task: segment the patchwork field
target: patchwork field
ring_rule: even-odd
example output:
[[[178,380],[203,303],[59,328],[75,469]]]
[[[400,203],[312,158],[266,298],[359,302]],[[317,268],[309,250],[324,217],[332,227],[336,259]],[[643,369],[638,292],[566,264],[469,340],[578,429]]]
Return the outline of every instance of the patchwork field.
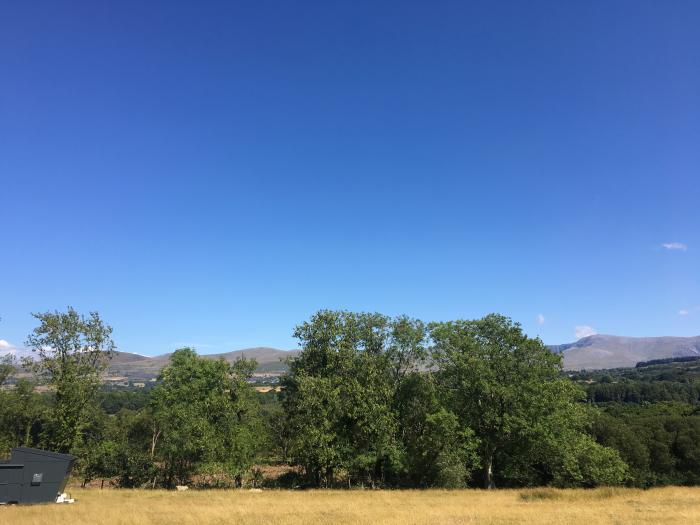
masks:
[[[16,525],[108,525],[128,524],[151,525],[180,524],[194,525],[209,524],[434,524],[586,524],[700,524],[700,488],[680,488],[675,487],[644,491],[633,489],[560,490],[544,489],[484,491],[478,490],[440,491],[266,491],[262,492],[213,490],[180,492],[133,490],[75,490],[72,495],[78,500],[74,505],[0,506],[0,523]]]

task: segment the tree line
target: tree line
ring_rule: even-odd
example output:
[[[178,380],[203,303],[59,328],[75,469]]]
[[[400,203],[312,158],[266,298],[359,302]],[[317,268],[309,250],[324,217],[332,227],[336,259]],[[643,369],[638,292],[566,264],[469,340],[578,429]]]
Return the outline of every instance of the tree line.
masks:
[[[294,331],[302,350],[281,381],[282,391],[259,395],[248,382],[255,369],[255,361],[203,360],[192,348],[177,349],[151,390],[139,392],[103,392],[99,381],[114,349],[110,328],[96,312],[84,317],[70,307],[67,311],[35,314],[39,324],[26,341],[38,358],[23,365],[33,372],[33,380],[21,379],[14,388],[0,392],[0,452],[17,445],[37,446],[78,455],[77,473],[86,482],[102,479],[123,487],[171,487],[194,482],[209,486],[271,483],[292,487],[467,487],[640,485],[697,483],[695,457],[700,457],[698,416],[681,405],[636,413],[597,407],[579,382],[562,373],[561,356],[550,352],[540,340],[524,334],[520,325],[496,313],[480,319],[429,323],[403,316],[321,310]],[[291,465],[286,475],[266,481],[260,467],[267,464]],[[12,373],[13,363],[0,364],[0,384]],[[34,391],[38,382],[49,387],[44,394]]]

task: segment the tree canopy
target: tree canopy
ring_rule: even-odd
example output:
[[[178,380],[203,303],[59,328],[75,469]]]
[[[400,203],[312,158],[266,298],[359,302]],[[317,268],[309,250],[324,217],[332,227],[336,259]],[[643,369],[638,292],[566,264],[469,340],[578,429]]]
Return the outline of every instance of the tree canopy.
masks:
[[[209,464],[218,464],[227,472],[239,476],[252,465],[260,440],[261,432],[255,399],[245,381],[256,367],[254,361],[240,360],[231,365],[223,359],[215,360],[200,358],[192,348],[182,348],[172,354],[170,365],[163,369],[158,385],[153,389],[151,400],[153,424],[152,448],[153,454],[159,461],[165,486],[172,486],[177,483],[186,483],[198,467]]]
[[[49,312],[32,314],[40,323],[27,338],[26,345],[37,354],[38,360],[25,363],[54,389],[54,402],[52,406],[52,428],[47,435],[47,442],[55,450],[65,452],[73,451],[85,445],[90,423],[89,413],[95,409],[100,376],[113,352],[115,345],[111,338],[112,328],[104,323],[97,312],[91,312],[87,318],[81,315],[70,306],[66,312]]]

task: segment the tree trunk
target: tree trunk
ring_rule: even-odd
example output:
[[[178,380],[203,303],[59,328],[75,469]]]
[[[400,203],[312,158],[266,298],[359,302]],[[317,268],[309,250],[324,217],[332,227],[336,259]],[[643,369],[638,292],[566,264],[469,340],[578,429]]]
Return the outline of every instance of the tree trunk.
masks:
[[[161,431],[156,429],[154,425],[151,445],[150,452],[151,458],[153,458],[155,454],[155,450],[158,439],[160,435]]]
[[[33,421],[29,423],[28,423],[26,427],[25,433],[24,446],[28,447],[30,443],[29,443],[31,431],[31,429],[33,425]]]
[[[493,473],[493,452],[487,454],[485,459],[484,472],[484,487],[487,489],[495,489],[495,485]]]

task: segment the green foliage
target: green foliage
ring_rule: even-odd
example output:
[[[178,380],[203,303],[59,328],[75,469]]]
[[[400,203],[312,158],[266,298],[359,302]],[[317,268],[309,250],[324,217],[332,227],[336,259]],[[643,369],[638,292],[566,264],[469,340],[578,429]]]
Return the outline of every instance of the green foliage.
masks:
[[[108,414],[115,414],[123,409],[127,409],[137,411],[145,408],[149,404],[150,398],[150,394],[148,390],[144,389],[136,390],[113,390],[101,391],[99,394],[99,403],[103,410]]]
[[[202,359],[191,349],[178,349],[152,389],[129,391],[98,389],[100,374],[113,347],[109,329],[95,312],[85,319],[70,308],[67,313],[35,314],[41,322],[27,340],[40,357],[32,366],[38,380],[50,384],[49,393],[37,394],[34,383],[23,379],[0,393],[0,456],[6,455],[12,446],[25,445],[68,451],[80,456],[74,472],[86,483],[94,480],[120,487],[167,486],[190,482],[196,473],[198,486],[240,486],[244,478],[255,487],[263,484],[261,462],[290,462],[298,467],[275,482],[279,486],[332,486],[461,487],[471,485],[587,487],[625,484],[643,487],[670,484],[700,484],[700,363],[688,360],[648,364],[639,368],[563,374],[559,356],[549,352],[540,340],[528,338],[517,324],[500,315],[428,325],[406,317],[389,318],[380,314],[320,311],[295,330],[303,350],[281,382],[283,392],[255,393],[248,382],[256,363],[244,360],[233,363]],[[0,381],[6,379],[14,363],[0,362]]]
[[[681,484],[700,484],[700,417],[694,408],[687,405],[675,403],[659,403],[654,405],[640,406],[616,405],[607,407],[605,413],[598,416],[593,427],[593,433],[598,441],[620,451],[620,455],[630,466],[630,484],[645,487],[658,485]]]
[[[297,328],[295,333],[305,350],[291,365],[290,372],[284,380],[284,404],[291,441],[290,454],[293,461],[304,468],[309,481],[316,485],[331,485],[337,469],[345,469],[351,481],[372,486],[383,483],[398,469],[401,453],[396,437],[396,418],[391,408],[395,394],[396,380],[414,365],[410,357],[418,351],[421,327],[405,318],[393,321],[379,314],[321,311]]]
[[[463,487],[470,479],[472,471],[479,467],[478,442],[469,428],[462,428],[456,415],[440,405],[433,375],[415,372],[406,376],[399,386],[395,402],[395,408],[399,422],[399,431],[405,455],[405,468],[401,482],[407,486],[428,487]]]
[[[83,486],[93,479],[100,478],[110,478],[119,475],[121,471],[118,458],[120,450],[119,444],[110,440],[101,440],[88,450],[84,456],[81,472],[83,477]]]
[[[426,361],[428,354],[426,344],[426,325],[421,321],[404,316],[400,316],[390,322],[391,330],[391,336],[387,344],[386,353],[396,382],[401,381],[408,373],[417,371]]]
[[[210,463],[219,463],[232,475],[240,477],[252,464],[258,449],[261,433],[254,392],[245,381],[254,369],[254,363],[242,360],[232,365],[223,360],[208,360],[199,358],[192,348],[178,349],[172,356],[171,364],[162,371],[159,384],[152,390],[151,407],[153,414],[153,449],[161,481],[165,485],[186,484],[199,465]]]
[[[329,485],[338,470],[346,472],[348,483],[456,487],[471,482],[475,469],[482,467],[485,486],[492,487],[496,479],[505,485],[549,484],[565,486],[590,486],[623,482],[628,470],[618,453],[595,442],[588,433],[592,414],[582,405],[583,391],[561,375],[561,357],[550,352],[540,340],[526,337],[519,325],[500,315],[490,315],[480,320],[433,323],[428,327],[432,348],[432,366],[426,371],[427,341],[425,324],[403,317],[392,319],[378,314],[320,311],[295,331],[304,349],[284,379],[284,404],[292,461],[304,468],[310,484]]]
[[[438,387],[446,405],[457,415],[463,428],[471,428],[479,442],[479,452],[484,484],[488,489],[494,486],[497,478],[505,485],[539,483],[590,485],[621,482],[625,474],[625,465],[614,455],[603,449],[586,437],[586,414],[577,403],[582,398],[583,392],[566,380],[560,379],[561,357],[549,351],[539,339],[528,338],[518,324],[503,316],[492,314],[475,321],[458,321],[430,324],[430,333],[435,345],[433,352]],[[596,454],[593,460],[585,454]]]
[[[47,400],[33,390],[34,385],[25,379],[21,379],[10,391],[0,391],[0,455],[7,455],[12,447],[19,446],[36,446],[39,442],[43,427],[46,423],[48,408]]]
[[[90,424],[90,415],[95,408],[100,376],[115,347],[111,337],[112,328],[104,324],[97,312],[92,312],[86,319],[69,306],[67,312],[49,312],[32,314],[40,323],[27,338],[26,345],[38,354],[38,361],[25,363],[40,377],[46,380],[53,388],[54,402],[51,408],[50,431],[45,434],[44,441],[52,449],[64,452],[74,452],[86,446],[86,431]]]
[[[336,429],[341,416],[339,388],[328,378],[301,375],[293,379],[288,378],[285,385],[288,389],[284,397],[289,433],[291,437],[289,452],[291,460],[304,468],[308,476],[313,478],[315,485],[321,485],[323,473],[331,473],[333,469],[343,466],[343,453],[341,439]]]
[[[581,372],[571,375],[573,380],[585,385],[588,400],[603,408],[604,412],[598,412],[593,423],[592,432],[598,442],[617,450],[629,467],[626,484],[643,487],[672,484],[695,484],[699,482],[696,457],[700,457],[700,445],[698,441],[700,422],[697,406],[700,400],[700,361],[685,359],[674,359],[648,363],[635,368],[610,370],[605,372]]]
[[[12,355],[6,355],[0,357],[0,386],[2,386],[9,377],[15,370],[15,366],[14,359]]]
[[[571,379],[583,385],[586,389],[588,400],[595,403],[629,403],[634,404],[668,402],[672,401],[693,404],[700,403],[700,360],[677,359],[658,360],[644,366],[614,370],[570,373]]]
[[[151,437],[152,419],[148,411],[135,412],[125,409],[114,415],[104,418],[100,430],[100,438],[95,440],[94,445],[85,451],[78,466],[78,471],[82,475],[84,484],[94,479],[108,479],[118,487],[130,488],[143,486],[153,480],[155,475],[155,465],[148,445]]]

